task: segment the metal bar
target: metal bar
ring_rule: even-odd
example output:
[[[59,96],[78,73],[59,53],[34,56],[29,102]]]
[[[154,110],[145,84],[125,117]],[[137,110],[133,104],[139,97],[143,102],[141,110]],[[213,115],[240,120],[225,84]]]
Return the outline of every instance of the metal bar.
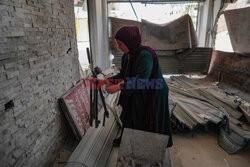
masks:
[[[135,16],[136,16],[137,21],[138,21],[138,17],[132,3],[131,0],[129,0],[130,4]]]
[[[92,82],[90,85],[90,121],[89,121],[91,128],[93,124],[93,95]]]
[[[101,99],[104,109],[104,113],[103,122],[103,126],[105,126],[105,118],[107,117],[108,119],[109,115],[109,111],[108,113],[107,109],[104,96],[103,95],[101,88],[100,87],[99,91]]]
[[[95,108],[94,106],[95,121],[95,127],[97,128],[99,125],[100,121],[98,119],[98,92],[97,88],[98,84],[97,86],[98,81],[95,81],[94,96],[94,104]]]

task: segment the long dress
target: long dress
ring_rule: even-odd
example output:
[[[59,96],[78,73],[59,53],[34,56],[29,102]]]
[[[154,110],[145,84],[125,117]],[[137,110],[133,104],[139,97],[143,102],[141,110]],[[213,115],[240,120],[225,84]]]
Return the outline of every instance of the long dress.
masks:
[[[150,94],[150,90],[146,89],[141,89],[136,87],[135,89],[130,89],[132,84],[132,87],[135,80],[129,79],[125,79],[121,93],[120,100],[122,100],[125,95],[129,97],[126,106],[122,106],[123,110],[120,118],[122,122],[124,127],[129,128],[153,132],[163,134],[169,135],[169,140],[168,147],[172,146],[171,123],[169,111],[168,98],[169,90],[167,85],[162,75],[161,68],[158,64],[158,79],[162,82],[155,91],[154,99],[150,100],[149,96],[153,96]],[[146,50],[142,50],[138,56],[130,62],[131,71],[131,75],[137,79],[147,79],[149,78],[153,68],[153,58],[151,53]],[[113,79],[123,79],[126,71],[128,60],[128,55],[124,54],[122,58],[120,73],[110,78]],[[149,129],[146,123],[147,121],[147,110],[152,103],[154,103],[154,118],[153,129]]]

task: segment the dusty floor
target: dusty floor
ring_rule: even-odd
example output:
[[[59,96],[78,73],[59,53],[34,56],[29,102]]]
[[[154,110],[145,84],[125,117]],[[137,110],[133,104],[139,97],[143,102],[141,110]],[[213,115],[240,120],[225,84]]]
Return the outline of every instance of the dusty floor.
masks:
[[[174,167],[250,167],[250,144],[243,150],[236,154],[232,155],[227,154],[217,143],[217,135],[212,128],[208,133],[201,129],[195,131],[193,137],[191,132],[177,132],[173,135],[173,139],[174,145],[170,148],[171,160]],[[62,150],[60,155],[55,162],[54,167],[61,167],[65,165],[70,155],[73,152],[71,144],[70,149],[66,147]],[[107,162],[106,166],[111,167],[116,167],[117,158],[119,150],[119,147],[114,147],[112,153],[113,155],[111,159]],[[67,143],[73,143],[72,142]]]
[[[193,137],[191,132],[178,132],[173,135],[174,146],[170,150],[173,167],[250,167],[250,144],[243,150],[236,154],[232,155],[227,154],[217,143],[217,134],[214,132],[204,132],[204,130],[196,130]]]

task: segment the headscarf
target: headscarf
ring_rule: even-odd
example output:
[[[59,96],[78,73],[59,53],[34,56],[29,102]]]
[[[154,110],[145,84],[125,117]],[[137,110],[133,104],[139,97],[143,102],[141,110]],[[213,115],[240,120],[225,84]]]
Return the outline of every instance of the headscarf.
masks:
[[[127,66],[124,78],[125,81],[127,77],[133,77],[135,76],[131,76],[131,62],[134,58],[138,57],[140,53],[142,50],[146,50],[150,52],[153,58],[153,68],[150,76],[149,79],[157,79],[158,77],[158,59],[156,54],[154,50],[151,48],[147,46],[142,46],[141,43],[141,35],[138,27],[136,26],[124,26],[118,30],[115,36],[115,39],[122,41],[128,48],[129,49]],[[154,102],[149,104],[147,114],[147,120],[146,124],[148,125],[148,129],[152,130],[153,128],[153,124],[155,120],[155,108],[154,103],[155,99],[155,91],[153,88],[150,93],[151,95],[148,97],[150,102]],[[128,105],[129,98],[128,97],[123,95],[124,96],[120,96],[120,98],[119,102],[122,106],[123,107],[127,107]]]
[[[138,27],[136,26],[125,26],[121,28],[117,31],[117,32],[115,36],[115,39],[122,41],[128,48],[130,52],[131,51],[139,47],[141,43],[141,35]]]

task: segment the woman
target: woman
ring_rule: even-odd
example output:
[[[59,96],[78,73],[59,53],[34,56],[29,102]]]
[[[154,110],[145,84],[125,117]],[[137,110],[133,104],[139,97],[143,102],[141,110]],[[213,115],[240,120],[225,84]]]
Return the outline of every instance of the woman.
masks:
[[[158,133],[165,134],[170,136],[168,147],[172,146],[171,126],[168,102],[168,87],[163,77],[156,53],[149,47],[141,45],[141,36],[138,27],[134,26],[124,26],[118,30],[115,36],[116,42],[118,47],[124,54],[122,58],[121,68],[120,73],[110,78],[111,79],[123,79],[124,82],[106,88],[108,93],[114,93],[121,90],[121,93],[119,103],[123,108],[121,116],[121,120],[125,128],[129,128],[136,129]]]

